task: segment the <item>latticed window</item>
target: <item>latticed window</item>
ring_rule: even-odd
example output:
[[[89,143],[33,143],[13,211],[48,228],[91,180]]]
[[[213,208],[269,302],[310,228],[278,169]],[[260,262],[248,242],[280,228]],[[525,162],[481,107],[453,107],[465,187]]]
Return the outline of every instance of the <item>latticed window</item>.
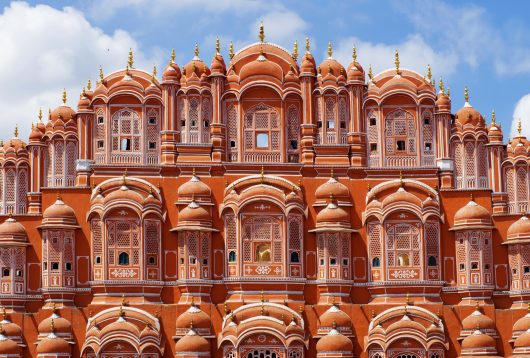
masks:
[[[2,168],[0,172],[0,214],[25,214],[27,211],[27,195],[29,182],[28,165],[24,163],[16,167],[13,165],[9,164]]]
[[[132,220],[109,220],[107,224],[107,252],[108,264],[110,271],[110,278],[124,278],[124,272],[120,271],[112,271],[112,268],[119,266],[120,268],[125,266],[132,268],[139,268],[141,260],[141,242],[139,226],[138,221]],[[139,271],[127,271],[126,275],[132,274],[131,278],[138,278]]]
[[[388,268],[397,268],[401,269],[405,268],[418,268],[421,266],[422,250],[422,246],[420,234],[420,223],[387,223],[385,226],[385,235],[386,257]]]
[[[112,150],[118,152],[137,152],[141,150],[141,123],[138,114],[132,110],[124,109],[114,114],[112,120]]]
[[[188,97],[181,97],[181,101],[179,101],[180,106],[186,105],[187,110],[179,112],[180,121],[181,139],[182,143],[209,143],[211,115],[211,103],[209,98],[198,95],[192,95]]]
[[[432,113],[429,111],[423,114],[421,126],[422,126],[423,144],[422,153],[423,151],[423,165],[430,166],[434,166],[435,164],[434,160],[435,154],[434,139],[434,126]]]
[[[417,145],[416,141],[417,137],[415,120],[412,114],[406,111],[399,109],[388,114],[385,119],[385,127],[384,131],[385,141],[385,151],[386,155],[385,162],[387,166],[396,167],[416,166]]]
[[[76,176],[75,165],[78,155],[77,144],[77,140],[70,139],[66,140],[61,137],[55,137],[48,142],[48,151],[45,163],[47,176],[46,185],[49,187],[71,187],[75,185],[75,178]]]
[[[146,157],[147,164],[158,164],[159,160],[160,146],[160,128],[161,128],[159,112],[155,109],[150,109],[147,113],[146,136],[146,143],[145,145],[147,154]]]
[[[262,349],[264,350],[256,350],[249,352],[246,356],[246,358],[278,358],[278,357],[277,353],[271,350],[267,349]]]
[[[379,121],[377,117],[377,113],[374,111],[370,111],[367,116],[367,123],[368,143],[368,147],[369,165],[372,167],[376,167],[380,165],[379,160],[380,153],[379,132]]]
[[[227,104],[225,111],[225,122],[227,126],[227,130],[228,138],[227,142],[229,157],[230,161],[237,161],[238,159],[239,138],[238,137],[238,119],[236,105],[232,102]]]
[[[8,246],[0,248],[0,265],[1,269],[0,286],[0,294],[25,294],[25,273],[26,259],[25,248],[19,247],[11,247]]]
[[[508,164],[504,170],[505,173],[506,191],[508,195],[508,213],[527,213],[529,208],[528,204],[529,200],[528,196],[529,194],[528,185],[528,170],[526,165],[513,166],[512,164]]]
[[[334,232],[322,232],[317,234],[318,268],[318,279],[349,279],[350,265],[350,237],[348,233]]]
[[[244,117],[244,162],[280,162],[281,158],[281,133],[280,118],[278,112],[273,107],[263,104],[259,104],[248,111]]]
[[[466,140],[462,143],[458,139],[453,142],[453,152],[455,164],[456,187],[460,189],[465,188],[471,189],[474,188],[486,188],[488,185],[488,180],[487,153],[485,145],[485,139],[480,139],[479,141],[471,140]]]
[[[295,105],[291,105],[287,111],[287,144],[288,162],[298,162],[299,160],[300,132],[300,124],[299,113],[298,109]]]
[[[323,97],[317,97],[316,101],[317,101],[316,111],[318,128],[318,135],[317,142],[320,144],[347,144],[347,136],[349,121],[348,107],[346,97],[338,97],[335,95],[327,95]]]

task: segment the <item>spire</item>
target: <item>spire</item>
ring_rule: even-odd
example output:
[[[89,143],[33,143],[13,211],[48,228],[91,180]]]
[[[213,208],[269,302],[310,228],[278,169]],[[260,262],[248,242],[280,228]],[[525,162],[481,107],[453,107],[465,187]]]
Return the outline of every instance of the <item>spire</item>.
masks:
[[[439,81],[440,93],[444,94],[445,93],[444,89],[444,85],[442,77],[440,77]]]
[[[332,56],[333,50],[331,41],[329,41],[328,44],[327,55],[328,53],[328,58],[332,58]]]
[[[466,103],[469,103],[469,91],[467,86],[465,86],[464,93],[464,98]]]
[[[298,59],[298,43],[296,39],[294,42],[293,49],[293,51],[292,56],[295,61],[299,60]]]
[[[67,100],[67,94],[66,89],[63,89],[62,100],[63,104],[66,104]]]
[[[130,48],[128,56],[128,59],[127,64],[129,68],[133,68],[134,60],[132,48]]]
[[[520,139],[522,130],[522,125],[521,118],[518,119],[517,130],[518,136]]]
[[[432,76],[432,74],[430,64],[428,64],[427,67],[427,72],[426,77],[429,82],[431,82]]]
[[[175,62],[175,57],[176,57],[175,53],[175,49],[173,48],[172,47],[170,58],[170,64],[174,64]]]
[[[220,54],[220,51],[221,49],[219,37],[217,35],[216,40],[216,54]]]
[[[19,133],[18,124],[15,126],[14,135],[15,136],[13,137],[18,138]]]
[[[495,125],[496,123],[495,111],[493,108],[491,115],[492,124]]]
[[[310,52],[310,41],[309,37],[306,37],[305,40],[305,46],[306,52]]]
[[[88,79],[87,86],[86,86],[88,91],[92,90],[91,89],[91,81],[92,80]]]
[[[42,115],[43,117],[42,112],[42,108],[40,108],[39,110],[38,119],[39,117],[39,122],[42,122]]]
[[[261,21],[259,29],[259,39],[261,43],[263,43],[265,39],[265,37],[263,21]]]
[[[403,175],[401,171],[400,171],[399,175],[400,187],[403,188],[404,186]]]
[[[400,70],[400,66],[399,53],[397,48],[395,51],[395,58],[394,62],[396,70],[396,74],[399,74]]]
[[[356,47],[354,44],[352,51],[352,62],[355,63],[357,62],[357,52]]]
[[[101,64],[99,70],[99,75],[100,81],[103,81],[104,79],[104,75],[103,70]]]
[[[369,65],[368,76],[371,82],[372,81],[373,83],[373,77],[372,66],[371,64]]]
[[[234,56],[234,46],[232,41],[230,41],[229,52],[229,57],[231,61]]]
[[[451,95],[450,86],[449,88],[448,86],[447,95],[450,99]]]

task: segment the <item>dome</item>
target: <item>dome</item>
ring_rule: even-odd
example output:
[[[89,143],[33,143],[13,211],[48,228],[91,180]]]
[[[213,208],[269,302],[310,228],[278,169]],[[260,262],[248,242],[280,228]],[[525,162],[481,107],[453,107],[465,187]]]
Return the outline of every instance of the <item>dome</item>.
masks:
[[[353,60],[348,67],[347,72],[347,77],[348,81],[360,81],[364,82],[364,71],[361,65],[357,62],[356,63],[356,59],[353,59]]]
[[[454,219],[454,223],[455,227],[460,226],[467,229],[471,225],[491,225],[491,215],[487,209],[482,206],[477,204],[472,198],[466,205],[458,210],[455,214]]]
[[[335,59],[330,56],[322,62],[319,66],[320,70],[320,74],[322,75],[322,78],[324,78],[328,75],[332,75],[333,76],[338,77],[341,75],[345,76],[346,72],[343,66]]]
[[[21,347],[14,341],[8,338],[2,334],[0,334],[0,355],[10,355],[19,356],[22,351]]]
[[[328,205],[317,214],[316,219],[317,227],[319,224],[330,223],[350,223],[350,216],[344,209],[340,207],[334,202],[330,202]]]
[[[530,312],[518,320],[516,322],[513,327],[513,331],[516,332],[523,332],[529,329],[530,327]]]
[[[226,67],[223,56],[218,52],[214,55],[214,56],[212,60],[211,69],[211,73],[214,74],[221,75],[225,75],[226,73]]]
[[[351,340],[333,328],[327,335],[323,337],[317,342],[316,347],[317,353],[334,352],[347,352],[351,353],[353,350],[353,344]]]
[[[195,352],[200,353],[210,352],[210,345],[208,341],[203,337],[197,334],[194,330],[190,329],[187,334],[177,341],[176,346],[175,344],[175,349],[177,353],[184,353],[188,352],[191,353]]]
[[[0,237],[5,236],[21,235],[26,236],[27,234],[25,229],[23,225],[17,221],[12,217],[10,217],[4,221],[0,226]]]
[[[527,216],[523,216],[515,222],[511,224],[507,231],[507,239],[509,240],[526,239],[530,239],[530,220]]]
[[[87,96],[85,92],[83,92],[79,101],[78,102],[78,110],[82,110],[87,109],[90,105],[90,100]]]
[[[198,307],[192,304],[185,312],[178,316],[176,323],[176,329],[188,329],[193,323],[193,327],[199,329],[211,329],[211,321],[210,316],[203,311]]]
[[[139,203],[143,203],[145,198],[139,193],[135,190],[130,189],[124,184],[119,190],[115,190],[110,193],[104,197],[104,205],[114,200],[130,200]]]
[[[27,151],[26,147],[26,143],[24,142],[19,138],[15,135],[13,138],[3,144],[3,148],[6,153],[7,155],[7,153],[12,151],[18,154],[19,150],[23,149],[21,150]]]
[[[140,332],[137,326],[131,323],[126,320],[121,315],[116,321],[110,324],[109,324],[102,329],[101,330],[100,336],[104,336],[110,333],[110,332],[119,331],[123,331],[131,333],[134,336],[139,336]]]
[[[70,119],[71,118],[75,118],[76,114],[76,113],[72,108],[68,106],[65,103],[51,111],[50,118],[51,121],[54,122],[60,119],[64,122]],[[66,102],[66,98],[64,96],[62,101]]]
[[[444,93],[439,92],[441,93],[438,93],[437,98],[435,104],[438,111],[450,111],[451,107],[451,102],[449,96],[448,96]]]
[[[185,222],[195,222],[199,223],[206,222],[212,222],[212,218],[208,210],[201,206],[196,202],[192,201],[189,205],[180,211],[178,216],[179,224]]]
[[[484,126],[485,121],[481,114],[473,107],[466,101],[465,105],[455,113],[455,122],[463,126],[467,125],[478,126]]]
[[[199,57],[199,52],[197,44],[195,50],[195,55],[192,60],[187,63],[183,68],[182,74],[188,79],[195,74],[199,78],[204,74],[209,77],[210,73],[210,70],[206,64]]]
[[[40,341],[37,345],[37,354],[44,354],[65,353],[71,353],[71,347],[69,343],[65,340],[56,336],[52,333],[46,338]]]
[[[76,217],[74,210],[69,206],[63,202],[59,197],[55,202],[45,210],[43,214],[43,218],[48,219],[61,219],[66,218],[75,219]]]
[[[179,198],[185,197],[186,198],[190,198],[194,196],[197,198],[210,198],[211,194],[211,190],[209,186],[204,183],[194,174],[189,181],[181,185],[178,189],[178,194]]]
[[[462,326],[464,330],[476,330],[478,326],[478,328],[482,330],[487,329],[495,329],[495,325],[493,320],[488,316],[483,314],[480,310],[476,309],[476,310],[462,321]]]
[[[281,66],[276,63],[272,61],[268,60],[265,54],[259,54],[255,60],[243,65],[239,72],[239,76],[240,82],[243,82],[245,79],[256,76],[265,76],[272,77],[281,82],[283,82],[284,76],[284,72]]]
[[[301,62],[301,75],[307,74],[312,75],[316,75],[316,63],[314,58],[312,54],[308,51],[304,54],[304,55]]]
[[[62,317],[55,313],[54,312],[51,316],[40,322],[38,326],[38,330],[39,334],[47,334],[52,333],[52,320],[53,322],[53,332],[61,334],[72,334],[72,326],[70,322],[66,319]]]
[[[322,201],[326,202],[332,196],[339,201],[350,201],[350,194],[349,190],[347,186],[341,183],[332,176],[329,180],[318,187],[315,192],[315,196],[317,201]]]
[[[131,70],[124,70],[124,77],[120,80],[111,85],[108,90],[109,93],[112,93],[122,89],[132,89],[142,94],[144,93],[144,87],[139,81],[135,80]]]
[[[6,337],[21,337],[22,335],[22,330],[19,325],[10,321],[5,318],[0,322],[0,323],[2,327],[3,333]]]
[[[476,330],[474,333],[468,336],[463,340],[461,345],[463,350],[487,349],[488,348],[494,351],[496,348],[496,344],[495,339],[488,335],[483,333],[479,330]]]
[[[285,77],[285,81],[286,83],[293,82],[299,82],[299,79],[296,73],[295,72],[294,67],[291,66],[290,70],[288,72]]]
[[[29,138],[29,142],[40,142],[42,138],[42,132],[39,130],[37,126],[32,125],[32,129]]]
[[[530,347],[530,329],[529,329],[523,333],[518,337],[516,339],[514,343],[514,347],[517,348],[525,348]]]
[[[336,327],[346,327],[351,328],[352,324],[351,318],[343,311],[336,305],[332,305],[329,309],[324,312],[320,317],[320,327],[332,327],[335,322]]]
[[[407,191],[404,187],[400,187],[397,191],[391,194],[385,198],[382,202],[383,207],[394,204],[410,203],[420,207],[422,206],[422,202],[418,197],[411,193]]]

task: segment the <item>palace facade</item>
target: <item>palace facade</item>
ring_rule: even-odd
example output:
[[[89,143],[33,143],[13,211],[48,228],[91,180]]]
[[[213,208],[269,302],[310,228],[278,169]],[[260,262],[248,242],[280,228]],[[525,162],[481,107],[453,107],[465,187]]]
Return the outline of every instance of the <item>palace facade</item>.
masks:
[[[160,79],[135,67],[131,51],[126,68],[101,77],[94,88],[84,87],[76,110],[68,106],[65,92],[62,104],[36,123],[26,143],[16,134],[0,148],[0,316],[0,357],[162,358],[167,357],[288,358],[317,357],[415,358],[530,357],[530,222],[528,218],[530,142],[520,134],[506,144],[493,113],[491,124],[472,105],[466,88],[465,106],[454,113],[442,80],[437,91],[429,69],[425,76],[400,67],[397,51],[394,68],[375,75],[357,62],[355,51],[347,68],[334,59],[330,43],[327,58],[317,65],[307,40],[305,53],[299,57],[297,44],[292,53],[265,40],[262,28],[259,42],[223,57],[218,45],[210,66],[196,53],[186,65],[178,66],[173,54]]]

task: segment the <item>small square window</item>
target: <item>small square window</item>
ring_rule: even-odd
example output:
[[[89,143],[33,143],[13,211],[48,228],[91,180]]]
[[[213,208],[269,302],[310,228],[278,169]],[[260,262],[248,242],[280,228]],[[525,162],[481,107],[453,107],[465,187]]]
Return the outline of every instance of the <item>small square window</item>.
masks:
[[[204,121],[204,127],[207,128],[209,127],[209,122],[208,121]]]
[[[104,117],[102,116],[98,116],[97,119],[97,123],[100,124],[104,124]]]
[[[489,270],[490,267],[489,264],[485,264],[484,268],[487,270]]]
[[[231,140],[230,143],[231,148],[235,148],[236,146],[236,142],[233,140]]]
[[[72,263],[70,262],[66,262],[65,265],[65,270],[67,271],[71,271],[72,269]]]
[[[530,272],[530,266],[524,266],[524,274],[529,274]]]
[[[148,148],[151,149],[156,149],[156,142],[152,141],[151,140],[148,144]]]
[[[185,121],[183,119],[181,122],[181,127],[185,127],[186,125]]]
[[[131,149],[131,142],[130,138],[122,138],[121,141],[121,148],[119,148],[123,151],[130,151]]]
[[[258,133],[256,136],[256,147],[259,148],[268,148],[269,146],[269,137],[267,133]]]
[[[184,258],[180,258],[180,264],[183,265],[184,263]]]
[[[2,277],[9,277],[10,275],[10,269],[8,268],[3,268],[2,273]]]
[[[337,265],[337,259],[333,257],[332,257],[328,260],[330,261],[330,265]]]
[[[370,118],[370,126],[375,126],[377,124],[376,119],[377,118]]]
[[[396,149],[399,151],[405,151],[405,141],[403,140],[398,140],[396,143]]]
[[[465,264],[463,263],[462,262],[459,266],[460,271],[464,271],[465,269]]]
[[[512,269],[512,274],[515,275],[517,275],[517,269],[515,268]]]
[[[51,270],[55,271],[59,270],[59,263],[57,262],[52,262],[51,266]]]
[[[347,258],[343,258],[342,263],[343,266],[348,266],[349,264],[349,260]]]
[[[329,129],[333,129],[335,128],[335,124],[334,120],[328,120],[327,123],[327,128]]]
[[[44,262],[43,265],[43,270],[46,271],[47,271],[48,267],[47,262]]]
[[[424,125],[430,125],[430,118],[424,118]]]
[[[196,264],[196,258],[195,257],[191,257],[189,258],[190,264]]]
[[[208,265],[208,259],[204,258],[202,261],[203,266],[204,265]]]
[[[341,122],[340,124],[340,128],[343,129],[347,128],[346,127],[346,123],[345,122]]]
[[[472,270],[476,270],[480,267],[479,266],[478,262],[471,262],[471,268]]]
[[[16,276],[18,277],[22,277],[23,275],[23,271],[21,270],[16,270]]]
[[[320,264],[322,267],[325,263],[324,259],[320,259]]]
[[[296,140],[291,140],[290,143],[291,149],[295,149],[294,150],[298,149],[298,141]]]
[[[97,147],[98,149],[102,149],[104,146],[104,141],[102,140],[98,140],[97,143]]]
[[[317,125],[318,123],[318,128],[322,128],[322,121],[318,121],[318,122]]]
[[[371,152],[377,152],[377,143],[370,143],[370,148]]]
[[[425,143],[425,150],[427,151],[431,151],[432,149],[432,144],[430,143]]]
[[[156,125],[157,121],[157,118],[153,116],[151,117],[149,117],[149,124],[152,125]]]
[[[150,256],[148,259],[149,265],[154,265],[156,264],[156,260],[154,256]]]
[[[95,261],[96,264],[101,264],[101,256],[96,256]]]

